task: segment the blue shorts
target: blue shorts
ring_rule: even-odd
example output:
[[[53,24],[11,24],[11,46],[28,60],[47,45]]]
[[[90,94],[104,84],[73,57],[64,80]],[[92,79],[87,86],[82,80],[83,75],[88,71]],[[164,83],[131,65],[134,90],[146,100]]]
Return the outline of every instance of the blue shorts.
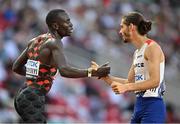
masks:
[[[166,108],[162,98],[150,97],[144,97],[140,96],[136,98],[138,99],[137,100],[134,107],[134,112],[131,119],[131,123],[165,123],[166,117]]]

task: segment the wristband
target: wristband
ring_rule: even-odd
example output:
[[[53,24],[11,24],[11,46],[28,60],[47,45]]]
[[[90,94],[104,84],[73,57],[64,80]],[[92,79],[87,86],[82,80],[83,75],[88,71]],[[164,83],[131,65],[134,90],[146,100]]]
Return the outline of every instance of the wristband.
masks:
[[[92,68],[88,68],[88,77],[91,77],[92,75],[92,71],[93,69]]]

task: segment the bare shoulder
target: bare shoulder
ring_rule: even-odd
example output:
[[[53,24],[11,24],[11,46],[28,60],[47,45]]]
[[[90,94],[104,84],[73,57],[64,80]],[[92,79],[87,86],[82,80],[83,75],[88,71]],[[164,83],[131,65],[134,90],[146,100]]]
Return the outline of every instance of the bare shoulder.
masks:
[[[30,47],[33,43],[35,40],[35,38],[34,38],[30,40],[27,46]]]
[[[29,41],[29,42],[27,46],[29,47],[27,48],[32,47],[30,46],[34,44],[33,43],[40,37],[38,36],[33,38]]]
[[[145,51],[145,58],[148,59],[150,57],[155,56],[160,58],[164,57],[164,54],[162,50],[160,45],[158,43],[154,42],[153,42],[148,45],[146,50]]]
[[[48,39],[48,41],[46,43],[47,45],[51,50],[60,49],[62,48],[62,44],[61,41],[59,41],[55,39]]]
[[[162,52],[161,46],[156,42],[154,42],[150,43],[147,47],[146,52],[158,52],[156,51]]]

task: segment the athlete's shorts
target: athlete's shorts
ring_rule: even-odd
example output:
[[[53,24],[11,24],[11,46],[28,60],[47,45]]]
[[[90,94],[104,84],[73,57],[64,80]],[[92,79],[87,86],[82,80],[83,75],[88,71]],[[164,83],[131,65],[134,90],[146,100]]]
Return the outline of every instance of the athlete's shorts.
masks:
[[[24,122],[37,123],[46,123],[45,112],[45,95],[38,90],[30,87],[27,87],[19,91],[15,97],[14,104],[16,110],[19,115],[20,115]]]
[[[148,97],[144,97],[140,96],[136,98],[138,99],[137,100],[134,107],[134,112],[131,119],[131,123],[165,123],[166,117],[166,108],[162,98]]]

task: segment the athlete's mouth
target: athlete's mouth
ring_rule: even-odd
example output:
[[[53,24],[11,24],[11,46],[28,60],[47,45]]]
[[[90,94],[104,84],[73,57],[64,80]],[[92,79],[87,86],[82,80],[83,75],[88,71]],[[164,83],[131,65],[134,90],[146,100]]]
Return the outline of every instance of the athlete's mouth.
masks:
[[[122,39],[126,40],[125,39],[125,36],[123,34],[121,35]]]
[[[70,27],[69,30],[70,33],[74,32],[73,31],[73,27]]]

